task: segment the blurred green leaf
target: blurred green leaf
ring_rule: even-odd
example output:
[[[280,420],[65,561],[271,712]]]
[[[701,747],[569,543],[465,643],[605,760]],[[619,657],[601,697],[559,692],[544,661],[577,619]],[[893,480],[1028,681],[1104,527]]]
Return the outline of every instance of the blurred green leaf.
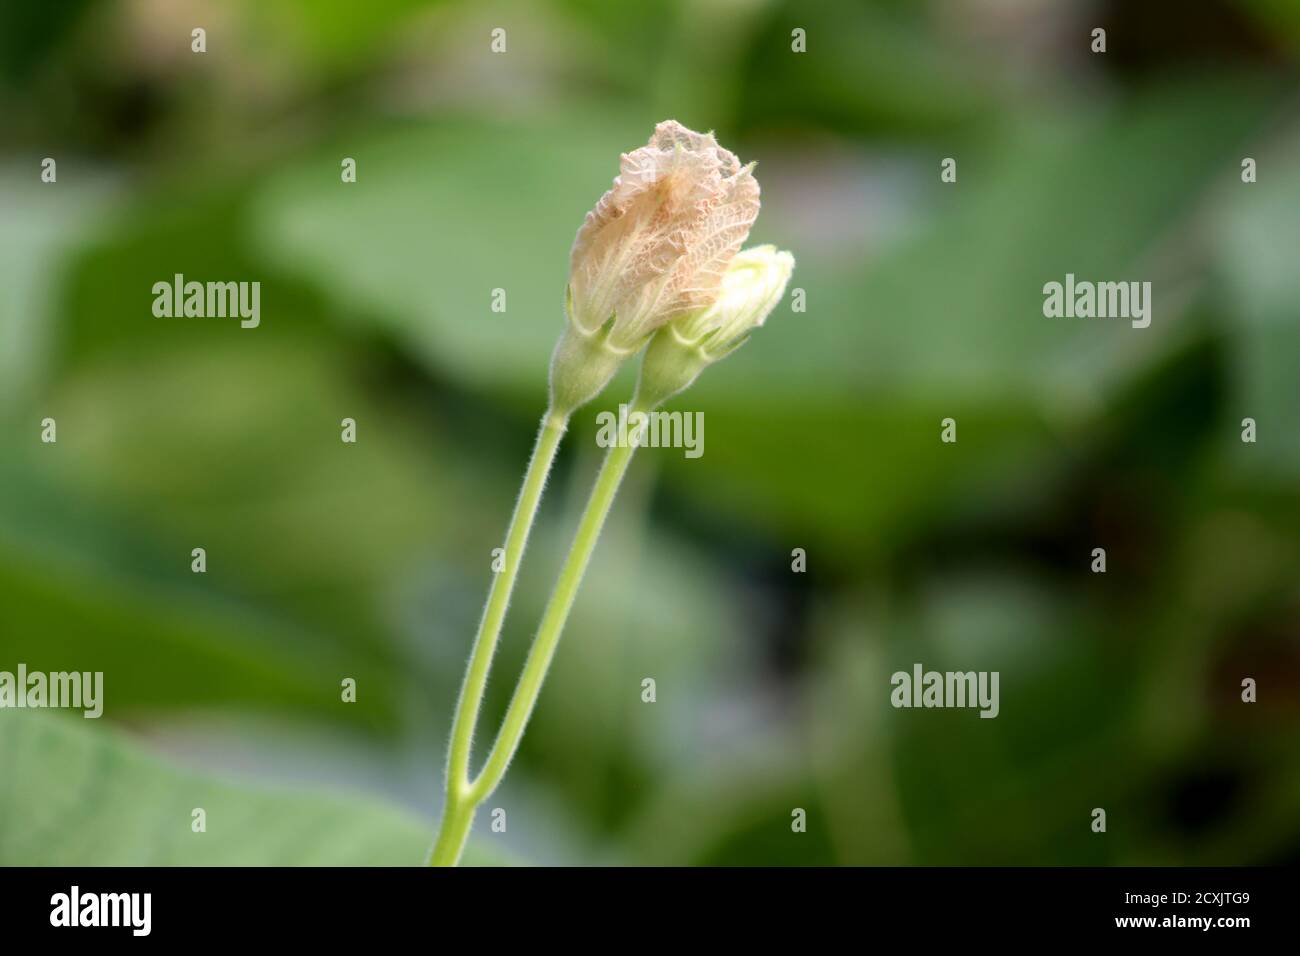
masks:
[[[334,301],[378,316],[414,354],[442,376],[478,388],[525,394],[541,402],[551,349],[563,325],[563,301],[569,246],[582,218],[616,176],[619,152],[646,139],[653,124],[590,116],[578,122],[493,125],[470,121],[446,121],[433,126],[403,128],[359,139],[348,148],[359,164],[357,184],[340,184],[337,150],[306,159],[272,179],[253,208],[251,229],[268,261],[315,284]],[[492,312],[492,293],[497,287],[506,290],[506,312]]]
[[[106,205],[107,185],[94,171],[64,156],[58,169],[63,178],[55,184],[41,183],[39,159],[32,155],[24,163],[0,168],[0,203],[5,213],[0,219],[0,411],[43,377],[54,345],[58,294],[62,277],[60,269],[76,244],[85,241],[87,232],[93,230]]]
[[[26,79],[70,34],[87,9],[92,7],[92,0],[62,0],[56,3],[46,4],[6,3],[0,8],[0,76],[11,82]]]
[[[1300,166],[1292,158],[1300,147],[1300,129],[1297,123],[1253,157],[1260,163],[1256,183],[1232,182],[1220,199],[1222,227],[1213,237],[1225,296],[1238,323],[1225,331],[1233,399],[1222,443],[1235,470],[1247,475],[1269,475],[1288,485],[1300,474],[1300,430],[1291,423],[1300,404],[1300,378],[1295,365],[1300,352],[1300,271],[1296,267],[1300,236]],[[1258,438],[1255,444],[1241,443],[1241,418],[1255,418]]]
[[[836,259],[799,256],[792,286],[807,289],[808,313],[793,314],[783,305],[748,345],[673,404],[707,411],[710,443],[702,459],[670,462],[665,475],[673,487],[745,520],[765,522],[784,534],[818,535],[854,554],[888,548],[893,535],[932,519],[935,501],[979,498],[978,492],[1049,456],[1070,431],[1102,415],[1116,390],[1146,373],[1198,331],[1161,278],[1171,271],[1161,260],[1177,255],[1177,230],[1208,191],[1234,176],[1243,142],[1256,129],[1274,97],[1245,84],[1157,90],[1123,107],[1070,120],[1026,122],[1010,129],[998,149],[964,158],[958,185],[940,185],[935,160],[933,189],[950,198],[912,235],[853,270]],[[1122,320],[1050,320],[1042,317],[1042,284],[1067,275],[1153,280],[1154,317],[1151,328],[1138,330]],[[959,444],[945,447],[937,441],[942,417],[958,421]],[[760,218],[762,237],[779,240],[779,225]]]
[[[396,722],[396,702],[386,694],[363,694],[355,706],[340,705],[340,681],[345,674],[375,688],[393,684],[393,664],[374,654],[350,653],[336,641],[321,638],[272,611],[199,584],[189,570],[189,552],[178,547],[169,555],[120,518],[47,487],[29,472],[6,466],[0,473],[0,640],[0,661],[24,662],[33,670],[98,670],[106,673],[108,714],[117,717],[149,710],[247,706],[280,713],[299,712],[391,730]]]
[[[234,783],[166,765],[146,755],[117,734],[89,726],[84,720],[8,710],[0,714],[0,761],[7,770],[0,778],[0,865],[128,866],[219,865],[420,865],[431,841],[431,827],[394,809],[360,799],[283,789],[278,791]],[[191,830],[193,809],[205,810],[206,833]],[[486,860],[471,847],[470,863]]]
[[[951,36],[934,29],[934,21],[946,12],[929,3],[799,3],[789,0],[766,7],[767,27],[758,36],[740,81],[746,89],[743,118],[747,123],[794,127],[817,124],[840,131],[881,135],[936,133],[950,137],[965,124],[993,122],[1008,93],[988,55],[954,30]],[[792,53],[792,29],[804,30],[807,53]]]

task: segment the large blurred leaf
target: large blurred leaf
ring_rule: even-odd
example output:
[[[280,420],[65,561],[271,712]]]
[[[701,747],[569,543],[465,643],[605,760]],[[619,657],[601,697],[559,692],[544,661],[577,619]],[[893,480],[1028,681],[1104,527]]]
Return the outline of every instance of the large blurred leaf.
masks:
[[[935,169],[927,172],[943,200],[932,220],[852,274],[835,259],[800,256],[792,285],[808,289],[808,313],[792,314],[783,305],[743,351],[704,378],[675,404],[709,411],[710,446],[698,461],[669,461],[666,478],[747,520],[764,520],[786,533],[819,534],[854,552],[889,546],[891,533],[931,519],[936,500],[978,500],[980,490],[1009,480],[1052,454],[1072,430],[1102,414],[1117,389],[1143,374],[1199,330],[1181,314],[1188,290],[1179,288],[1177,230],[1208,189],[1228,180],[1237,170],[1241,142],[1258,123],[1270,96],[1232,86],[1157,92],[1109,111],[1063,122],[1037,122],[1013,127],[996,150],[964,158],[957,185],[942,186]],[[1138,330],[1122,320],[1051,320],[1042,315],[1042,284],[1066,276],[1153,281],[1154,318],[1150,328]],[[951,415],[958,422],[958,445],[939,444],[940,419]],[[779,239],[778,224],[759,219],[764,237]]]
[[[163,352],[165,361],[138,362],[122,351],[109,360],[75,363],[36,411],[7,423],[15,461],[0,477],[7,491],[0,506],[0,590],[7,594],[0,648],[32,665],[95,667],[111,674],[116,709],[243,701],[392,726],[402,698],[395,683],[406,666],[391,639],[392,601],[429,553],[451,553],[465,527],[475,527],[475,499],[446,489],[456,469],[434,470],[407,411],[385,407],[352,383],[348,371],[316,346],[286,348],[268,340],[261,349],[214,348]],[[34,427],[43,412],[58,417],[59,443],[41,444]],[[339,683],[346,675],[366,688],[353,708],[339,704]],[[338,424],[345,415],[358,421],[358,443],[341,443]],[[190,573],[191,548],[207,549],[207,573]],[[453,513],[442,507],[449,499],[461,502]]]
[[[269,790],[170,767],[146,755],[118,735],[90,726],[87,720],[8,710],[0,714],[0,761],[7,770],[0,778],[0,865],[140,866],[145,865],[420,865],[431,841],[429,826],[391,808],[361,800],[295,790]],[[206,812],[206,833],[192,832],[192,811],[199,807]],[[472,850],[470,862],[484,859]]]
[[[467,121],[401,129],[347,143],[346,154],[335,151],[302,162],[270,182],[252,224],[269,261],[316,282],[333,299],[381,315],[419,356],[442,374],[468,384],[541,394],[550,352],[564,321],[562,307],[569,245],[582,218],[617,173],[618,152],[645,140],[653,124],[603,120],[592,124],[490,126]],[[352,185],[339,182],[339,155],[356,157],[359,181]],[[495,288],[506,290],[506,312],[491,311]]]
[[[92,5],[90,0],[64,0],[64,2],[46,5],[36,5],[19,3],[5,4],[0,10],[0,77],[7,81],[23,80],[70,33],[85,10]]]
[[[307,631],[261,609],[249,608],[185,579],[186,573],[132,539],[129,531],[84,508],[77,513],[78,528],[71,535],[50,499],[6,480],[6,502],[25,509],[21,525],[8,510],[0,518],[0,659],[10,667],[21,661],[34,670],[92,670],[106,674],[106,712],[113,718],[147,709],[200,709],[219,704],[251,707],[278,712],[305,712],[323,718],[393,727],[396,706],[390,695],[363,693],[354,707],[340,703],[340,680],[347,675],[374,689],[392,684],[391,670],[367,656],[346,654],[339,644],[313,639]]]
[[[0,221],[0,409],[39,379],[48,359],[55,326],[51,302],[55,297],[61,266],[71,244],[80,239],[102,213],[107,193],[106,184],[92,171],[65,158],[58,169],[63,178],[55,183],[41,183],[38,158],[28,156],[24,163],[0,168],[0,205],[5,209]]]
[[[931,3],[801,3],[791,0],[765,8],[767,24],[752,47],[752,57],[739,81],[745,85],[744,118],[748,123],[802,126],[812,123],[854,132],[941,132],[946,136],[976,121],[993,122],[996,107],[1010,92],[987,51],[956,31],[935,30],[934,23],[946,13]],[[792,52],[792,29],[804,30],[807,53]]]
[[[1268,145],[1254,157],[1260,165],[1256,183],[1232,182],[1220,198],[1223,227],[1213,236],[1227,297],[1239,322],[1230,330],[1229,351],[1235,400],[1225,432],[1225,446],[1236,469],[1247,475],[1271,474],[1290,484],[1300,472],[1300,430],[1294,423],[1300,404],[1300,376],[1295,365],[1300,354],[1300,194],[1300,166],[1292,158],[1300,148],[1300,119],[1292,116],[1292,126],[1279,141]],[[1240,420],[1246,416],[1256,419],[1259,434],[1255,445],[1240,442]]]

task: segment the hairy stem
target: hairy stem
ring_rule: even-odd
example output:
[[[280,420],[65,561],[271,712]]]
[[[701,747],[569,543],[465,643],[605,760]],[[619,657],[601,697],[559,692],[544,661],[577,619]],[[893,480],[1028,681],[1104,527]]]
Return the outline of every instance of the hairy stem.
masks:
[[[520,678],[491,751],[479,776],[471,786],[469,796],[476,805],[486,799],[500,782],[517,749],[535,704],[577,592],[604,523],[635,448],[630,444],[625,446],[614,446],[608,451],[579,524],[575,537],[547,606]]]
[[[463,776],[449,777],[446,806],[438,838],[430,859],[430,865],[454,865],[458,861],[476,811],[500,783],[520,743],[603,525],[635,449],[632,444],[612,447],[606,455],[537,632],[495,742],[478,777],[470,784]],[[464,691],[476,690],[481,698],[483,681],[471,685],[468,675]],[[477,718],[478,701],[459,709]],[[462,721],[458,713],[458,729]],[[468,756],[468,740],[464,747]]]
[[[494,577],[479,626],[456,708],[447,766],[444,810],[438,836],[429,861],[433,865],[454,865],[460,857],[478,801],[470,799],[469,763],[473,738],[489,673],[511,594],[544,486],[561,439],[567,427],[568,415],[549,410],[542,421],[534,449],[526,470],[519,497],[507,531],[502,568]]]

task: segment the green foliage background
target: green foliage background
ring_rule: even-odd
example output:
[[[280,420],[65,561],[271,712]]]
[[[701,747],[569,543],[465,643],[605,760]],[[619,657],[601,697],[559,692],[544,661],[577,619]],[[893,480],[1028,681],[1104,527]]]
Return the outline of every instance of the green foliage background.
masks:
[[[808,311],[778,310],[748,346],[675,403],[707,420],[704,457],[649,450],[633,466],[516,764],[492,804],[508,811],[507,833],[476,824],[473,862],[687,864],[1218,864],[1296,862],[1300,845],[1300,6],[1278,2],[648,2],[63,2],[13,1],[0,12],[0,670],[104,670],[106,718],[0,711],[0,864],[419,863],[430,835],[453,697],[543,398],[573,232],[630,150],[667,116],[709,130],[758,167],[765,205],[753,238],[793,250]],[[626,374],[576,424],[561,458],[508,623],[489,712],[499,715],[597,463],[594,415],[626,398]],[[929,668],[1001,671],[1001,717],[890,708],[888,675],[919,660]],[[1154,323],[1043,319],[1041,285],[1064,276],[1154,282]],[[151,284],[179,272],[196,280],[260,280],[263,324],[153,318]],[[58,158],[58,185],[39,183],[42,157]],[[1091,27],[1108,28],[1108,53],[1088,52]],[[359,422],[355,447],[338,441],[342,417]],[[357,159],[358,183],[339,183],[341,157]],[[58,419],[58,444],[39,443],[43,417]],[[945,416],[959,421],[956,446],[937,440]],[[203,546],[209,573],[189,573],[190,548]],[[1090,833],[1091,808],[1107,808],[1108,833]],[[208,53],[189,52],[192,27],[206,27]],[[489,52],[489,31],[507,29],[508,53]],[[1088,573],[1096,546],[1108,549],[1108,573]],[[358,680],[357,703],[339,702],[341,678]],[[1259,681],[1259,703],[1240,703],[1245,676]],[[1258,183],[1240,182],[1242,157],[1258,160]],[[958,183],[938,181],[946,156],[958,158]],[[790,833],[793,807],[808,810],[808,833]],[[190,833],[190,809],[203,806],[209,832]],[[807,574],[789,572],[793,547],[807,549]],[[657,679],[658,703],[640,703],[644,676]],[[1258,443],[1239,441],[1245,416],[1258,420]],[[792,28],[807,30],[807,53],[790,52]]]

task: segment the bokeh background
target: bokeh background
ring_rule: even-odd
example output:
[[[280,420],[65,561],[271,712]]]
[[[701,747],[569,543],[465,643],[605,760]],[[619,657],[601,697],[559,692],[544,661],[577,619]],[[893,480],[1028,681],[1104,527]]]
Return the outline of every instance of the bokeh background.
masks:
[[[105,671],[106,717],[0,711],[0,863],[419,863],[430,839],[454,694],[543,401],[573,233],[630,150],[669,116],[717,136],[758,169],[765,204],[753,237],[793,250],[808,311],[781,306],[751,343],[674,404],[706,415],[704,457],[648,450],[633,464],[516,764],[490,806],[507,810],[505,834],[477,819],[471,860],[548,864],[1224,864],[1297,862],[1300,847],[1300,6],[1287,0],[981,0],[448,3],[336,0],[13,0],[0,15],[0,669]],[[504,704],[599,458],[593,419],[628,395],[626,374],[577,421],[561,456],[509,617],[479,747]],[[912,666],[1001,671],[1001,716],[889,707],[889,674]],[[1154,323],[1043,318],[1041,288],[1065,276],[1154,283]],[[153,318],[151,285],[180,271],[189,279],[262,282],[262,322]],[[940,183],[942,158],[958,159],[958,183]],[[57,158],[57,185],[39,182],[45,156]],[[44,417],[57,419],[58,444],[39,442]],[[957,419],[957,444],[939,442],[943,417]],[[208,573],[190,573],[193,547],[207,549]],[[1090,573],[1093,547],[1107,548],[1108,572]],[[342,418],[358,421],[357,444],[340,442]],[[206,29],[208,53],[191,53],[190,30]],[[358,182],[340,183],[342,158],[357,160]],[[1105,55],[1089,52],[1095,26],[1108,30]],[[1108,833],[1091,832],[1092,808],[1107,809]],[[1258,680],[1258,703],[1240,701],[1243,678]],[[1258,183],[1241,182],[1242,158],[1258,161]],[[657,679],[657,703],[641,703],[642,678]],[[357,702],[340,702],[342,678],[358,681]],[[1241,442],[1242,418],[1258,421],[1258,442]],[[807,810],[807,833],[791,833],[792,809]],[[806,549],[807,573],[791,572],[791,549]],[[495,27],[506,29],[507,53],[489,52]],[[807,53],[791,52],[792,29],[806,30]]]

